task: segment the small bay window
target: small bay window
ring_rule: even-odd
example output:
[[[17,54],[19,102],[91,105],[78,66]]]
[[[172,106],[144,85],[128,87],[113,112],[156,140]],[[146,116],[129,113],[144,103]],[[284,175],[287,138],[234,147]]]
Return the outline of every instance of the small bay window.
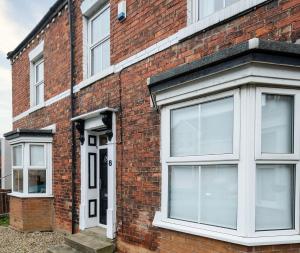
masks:
[[[52,192],[52,134],[51,130],[29,130],[19,129],[5,135],[12,147],[12,168],[13,170],[12,195],[23,197],[35,197],[51,196]]]

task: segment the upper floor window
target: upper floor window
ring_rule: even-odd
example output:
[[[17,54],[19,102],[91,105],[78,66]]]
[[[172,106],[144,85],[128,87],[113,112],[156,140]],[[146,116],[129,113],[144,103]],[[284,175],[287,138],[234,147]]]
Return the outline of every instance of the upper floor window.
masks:
[[[106,69],[110,66],[110,8],[108,4],[88,20],[88,40],[89,72],[89,76],[92,76],[96,74],[101,72]]]
[[[202,21],[199,28],[204,29],[210,26],[227,19],[242,12],[266,1],[267,0],[188,0],[188,15],[189,23],[196,23]]]
[[[38,46],[32,50],[29,54],[30,66],[30,103],[31,107],[39,107],[43,105],[44,103],[44,55],[43,57],[44,41],[40,42]]]
[[[41,105],[44,101],[44,59],[42,58],[33,64],[34,80],[32,87],[33,89],[33,106],[37,106]]]

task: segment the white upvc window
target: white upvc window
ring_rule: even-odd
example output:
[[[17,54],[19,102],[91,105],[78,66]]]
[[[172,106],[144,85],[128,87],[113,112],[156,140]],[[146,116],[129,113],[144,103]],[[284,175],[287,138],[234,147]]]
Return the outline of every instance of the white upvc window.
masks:
[[[33,106],[39,106],[43,104],[44,102],[44,59],[42,58],[33,63],[33,79],[32,88],[33,102],[32,100]]]
[[[189,101],[162,107],[161,113],[162,119],[161,134],[162,178],[162,193],[161,220],[164,226],[195,233],[204,235],[214,233],[234,236],[242,238],[253,238],[277,236],[299,235],[299,145],[300,141],[299,130],[300,91],[291,89],[262,88],[249,85],[245,85],[241,88]]]
[[[104,71],[105,70],[110,67],[110,8],[109,3],[98,12],[94,15],[88,19],[88,66],[88,70],[89,76],[93,76]]]
[[[242,12],[266,1],[267,0],[188,0],[188,24],[192,24],[197,23],[198,26],[204,29],[210,26],[220,22],[229,18]]]
[[[29,143],[25,142],[27,143],[17,144],[12,146],[12,153],[13,175],[13,189],[12,194],[19,196],[33,197],[36,196],[50,196],[52,191],[51,189],[52,181],[52,161],[51,163],[52,144],[48,143],[39,143],[41,142],[33,143]]]

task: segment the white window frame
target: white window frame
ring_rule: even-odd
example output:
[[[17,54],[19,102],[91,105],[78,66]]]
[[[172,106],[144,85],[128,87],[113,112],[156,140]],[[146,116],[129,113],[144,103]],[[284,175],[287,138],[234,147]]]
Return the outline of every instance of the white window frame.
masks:
[[[44,48],[44,41],[42,41],[28,54],[30,65],[30,112],[32,112],[41,108],[45,106],[45,100],[44,96],[45,92],[45,74],[43,77],[43,81],[38,83],[36,81],[36,66],[42,62],[44,63],[44,52],[43,54]],[[41,97],[42,99],[38,105],[36,103],[36,87],[40,85],[42,85],[42,92]],[[44,66],[44,74],[45,72],[45,64]]]
[[[101,74],[103,72],[104,72],[110,67],[111,63],[110,61],[109,65],[110,66],[105,69],[101,69],[103,70],[98,73],[92,73],[92,50],[97,47],[108,41],[110,41],[110,33],[104,38],[99,41],[92,43],[92,22],[97,18],[104,12],[107,10],[109,10],[109,16],[110,14],[110,5],[109,3],[101,7],[101,8],[97,13],[87,19],[87,46],[88,50],[87,57],[88,60],[86,61],[88,62],[87,67],[88,77],[90,77]],[[111,55],[109,51],[109,59]],[[101,56],[101,60],[103,63],[103,59]]]
[[[22,170],[23,176],[23,192],[15,192],[19,194],[25,193],[24,192],[24,146],[23,144],[19,144],[11,147],[11,156],[12,172],[12,190],[14,193],[14,171],[17,170]],[[21,146],[21,154],[22,156],[21,160],[21,164],[20,166],[16,165],[14,165],[14,159],[13,152],[14,148]]]
[[[32,104],[34,107],[38,107],[44,104],[44,76],[43,76],[41,81],[37,81],[37,67],[42,64],[44,64],[44,59],[43,57],[33,63],[33,71],[34,81],[32,84]],[[37,104],[37,88],[40,86],[42,86],[40,97],[39,99],[41,100],[40,103]]]
[[[12,196],[21,197],[52,197],[52,143],[45,143],[37,141],[25,142],[21,144],[12,144],[12,150],[16,146],[22,146],[22,158],[23,164],[21,168],[20,166],[16,167],[14,165],[13,169],[18,169],[23,170],[23,193],[14,191],[14,182],[12,176]],[[46,193],[29,193],[29,187],[28,183],[29,175],[29,170],[46,170]],[[44,166],[31,166],[30,161],[30,147],[36,145],[44,147]]]
[[[202,27],[199,29],[204,29],[208,27],[223,21],[242,12],[254,7],[264,2],[266,2],[266,0],[240,0],[240,1],[226,7],[210,15],[200,19],[199,15],[199,1],[202,1],[200,0],[187,0],[187,22],[188,26],[193,24],[196,27]]]
[[[300,113],[299,105],[300,101],[300,91],[293,89],[266,88],[253,85],[245,85],[237,89],[220,93],[185,102],[180,102],[174,105],[167,105],[161,108],[161,148],[162,170],[162,184],[161,211],[157,217],[162,222],[160,226],[167,228],[173,228],[179,231],[189,231],[193,234],[208,235],[208,237],[221,238],[234,242],[248,242],[274,240],[265,238],[278,238],[278,241],[283,240],[287,240],[286,236],[299,236],[299,232],[300,179],[300,165],[299,146],[300,142],[299,133],[294,132],[295,144],[293,156],[283,157],[279,154],[270,157],[263,155],[258,156],[258,140],[260,137],[260,122],[256,119],[260,117],[260,99],[262,93],[275,94],[290,94],[295,96],[295,103],[294,112],[295,116]],[[222,164],[238,165],[238,199],[237,222],[237,229],[235,230],[173,219],[168,217],[169,185],[169,166],[174,165],[214,165],[217,164]],[[214,155],[210,156],[188,157],[170,157],[170,110],[176,108],[180,108],[195,104],[228,96],[230,94],[234,94],[234,134],[234,153],[231,157],[220,155],[219,157]],[[257,164],[293,164],[295,167],[295,184],[294,229],[284,230],[255,231],[256,185],[256,168]],[[294,120],[294,129],[299,129],[299,115]]]

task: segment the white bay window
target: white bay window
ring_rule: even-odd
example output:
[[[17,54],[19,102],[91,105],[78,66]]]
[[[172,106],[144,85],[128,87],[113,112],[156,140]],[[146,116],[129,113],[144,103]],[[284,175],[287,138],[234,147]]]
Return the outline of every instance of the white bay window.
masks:
[[[226,236],[237,236],[232,238],[259,238],[261,237],[299,235],[299,142],[299,107],[300,99],[298,90],[290,89],[268,88],[250,85],[246,85],[237,89],[206,96],[196,99],[164,106],[161,109],[162,123],[161,127],[162,141],[162,205],[158,225],[164,227],[169,227],[200,234],[220,233]]]
[[[28,142],[22,142],[24,143],[12,145],[12,149],[13,179],[13,189],[12,194],[19,196],[38,196],[51,195],[52,174],[51,149],[52,143]]]

